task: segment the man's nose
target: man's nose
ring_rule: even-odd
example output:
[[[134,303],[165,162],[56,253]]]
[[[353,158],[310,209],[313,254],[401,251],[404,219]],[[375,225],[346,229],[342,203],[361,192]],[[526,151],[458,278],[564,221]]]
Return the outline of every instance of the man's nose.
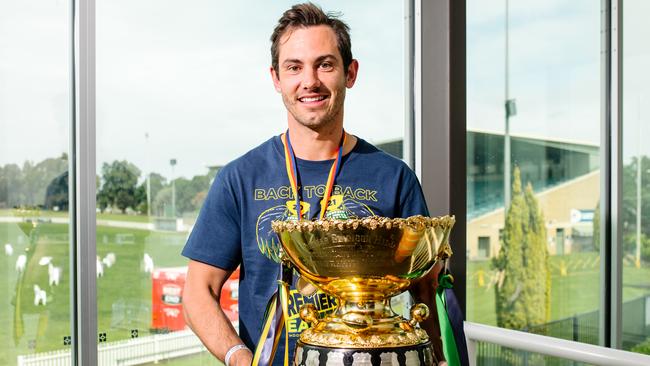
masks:
[[[317,70],[313,69],[315,70],[305,70],[304,76],[303,79],[303,88],[306,89],[311,89],[318,88],[321,84],[320,80],[318,76]]]

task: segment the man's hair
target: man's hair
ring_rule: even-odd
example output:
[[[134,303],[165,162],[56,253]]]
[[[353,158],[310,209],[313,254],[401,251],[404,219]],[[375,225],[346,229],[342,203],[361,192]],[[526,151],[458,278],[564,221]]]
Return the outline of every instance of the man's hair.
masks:
[[[352,61],[351,42],[348,25],[339,19],[340,14],[330,12],[326,13],[318,6],[310,2],[293,5],[290,9],[284,12],[273,32],[270,39],[272,43],[271,48],[272,66],[278,74],[279,72],[279,51],[280,41],[282,37],[287,31],[291,31],[295,28],[322,25],[327,25],[333,30],[336,36],[338,48],[343,60],[344,71],[347,75],[348,67]]]

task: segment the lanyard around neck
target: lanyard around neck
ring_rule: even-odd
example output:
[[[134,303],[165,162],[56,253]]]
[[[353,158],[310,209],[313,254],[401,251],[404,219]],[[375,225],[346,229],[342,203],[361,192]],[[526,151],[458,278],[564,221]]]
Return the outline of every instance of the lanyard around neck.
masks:
[[[296,159],[290,140],[288,129],[285,134],[280,136],[284,146],[285,158],[285,166],[295,200],[296,209],[296,213],[298,220],[302,219],[300,203],[300,198],[298,190],[298,173]],[[342,158],[343,147],[346,140],[346,133],[343,131],[338,148],[336,152],[337,156],[330,169],[325,188],[325,194],[321,203],[320,217],[321,221],[325,216],[325,215],[333,189],[335,179],[340,169]]]

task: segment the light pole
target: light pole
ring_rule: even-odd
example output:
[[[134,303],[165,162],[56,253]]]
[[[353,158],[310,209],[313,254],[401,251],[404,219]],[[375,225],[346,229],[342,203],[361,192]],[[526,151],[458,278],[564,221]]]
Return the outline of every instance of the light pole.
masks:
[[[642,209],[641,202],[642,194],[641,196],[642,178],[641,176],[642,172],[642,158],[640,152],[637,159],[637,177],[636,181],[637,187],[637,192],[636,202],[637,206],[636,213],[636,244],[635,267],[640,269],[641,235],[641,219]]]
[[[508,103],[509,97],[509,51],[509,5],[508,0],[505,0],[505,122],[504,145],[504,211],[506,214],[509,207],[511,197],[510,186],[510,147]]]
[[[504,151],[504,211],[506,215],[511,199],[511,152],[510,129],[510,117],[517,115],[516,114],[516,106],[515,99],[510,99],[509,92],[509,0],[505,0],[505,84],[505,101],[504,105],[505,113]]]
[[[641,245],[641,223],[642,207],[641,203],[642,197],[641,191],[642,185],[642,155],[641,151],[642,141],[642,128],[640,114],[641,97],[639,97],[637,109],[638,138],[637,174],[636,181],[637,188],[636,193],[636,240],[635,267],[640,269]]]
[[[145,143],[146,147],[147,165],[146,184],[147,206],[147,216],[151,218],[151,190],[150,181],[151,169],[150,165],[149,146],[148,139],[149,141],[149,136],[148,132],[145,132]]]
[[[172,185],[172,217],[176,218],[176,201],[174,173],[174,166],[176,165],[177,161],[176,159],[170,159],[170,163],[172,171],[172,175],[171,179]]]

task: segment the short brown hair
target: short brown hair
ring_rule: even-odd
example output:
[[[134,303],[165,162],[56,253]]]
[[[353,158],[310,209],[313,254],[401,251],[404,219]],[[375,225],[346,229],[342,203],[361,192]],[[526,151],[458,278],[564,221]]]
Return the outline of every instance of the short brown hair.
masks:
[[[349,26],[338,18],[341,14],[328,12],[327,14],[318,6],[310,2],[293,5],[290,9],[284,12],[273,32],[270,39],[272,43],[271,47],[272,65],[276,72],[279,73],[279,46],[281,37],[289,30],[293,28],[314,26],[321,25],[327,25],[333,30],[336,36],[338,48],[343,60],[344,72],[347,74],[348,67],[352,62],[351,41],[349,33]]]

